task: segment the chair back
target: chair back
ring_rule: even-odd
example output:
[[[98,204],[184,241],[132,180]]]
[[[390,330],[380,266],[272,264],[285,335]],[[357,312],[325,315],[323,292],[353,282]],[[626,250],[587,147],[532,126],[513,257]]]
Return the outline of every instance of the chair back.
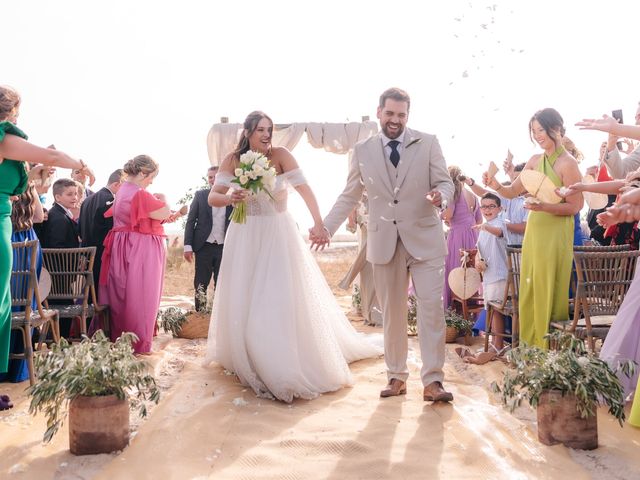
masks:
[[[618,251],[606,251],[574,252],[577,278],[577,294],[576,298],[580,300],[582,309],[585,316],[610,315],[616,315],[633,280],[640,251],[620,250]]]
[[[51,288],[47,300],[55,304],[57,300],[82,300],[86,307],[93,284],[93,266],[97,247],[82,247],[80,248],[62,248],[42,249],[43,264],[50,274],[51,280]]]
[[[521,262],[522,246],[507,246],[507,258],[509,273],[507,284],[508,288],[510,288],[510,292],[508,292],[508,296],[511,298],[514,308],[517,309],[518,305],[519,291],[521,272]]]
[[[32,304],[35,294],[37,305],[40,305],[39,293],[37,287],[37,278],[36,271],[37,253],[39,244],[38,240],[31,240],[33,241],[17,242],[12,243],[13,263],[10,285],[12,303],[12,307],[20,307],[24,310],[27,317],[31,314]]]
[[[573,246],[573,252],[606,252],[629,251],[631,246],[628,244],[624,244],[622,245],[613,245],[609,246],[593,245],[583,245],[581,246],[577,245]]]

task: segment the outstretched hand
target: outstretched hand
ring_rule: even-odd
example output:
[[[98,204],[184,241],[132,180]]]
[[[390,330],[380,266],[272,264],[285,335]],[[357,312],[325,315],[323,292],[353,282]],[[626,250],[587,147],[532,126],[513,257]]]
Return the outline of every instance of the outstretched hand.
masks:
[[[578,126],[582,130],[597,130],[606,132],[611,133],[612,129],[619,123],[616,119],[605,114],[601,119],[584,119],[574,125]]]

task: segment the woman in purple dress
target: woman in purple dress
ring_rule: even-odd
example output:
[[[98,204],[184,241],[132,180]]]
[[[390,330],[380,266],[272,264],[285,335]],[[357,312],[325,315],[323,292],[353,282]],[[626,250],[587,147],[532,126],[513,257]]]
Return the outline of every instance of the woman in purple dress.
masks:
[[[464,188],[464,182],[460,180],[461,174],[460,168],[456,166],[449,166],[448,170],[455,187],[454,203],[442,212],[442,218],[449,227],[447,238],[447,244],[448,252],[445,265],[445,281],[443,293],[443,305],[446,310],[451,304],[451,291],[448,284],[448,275],[451,270],[461,265],[460,254],[460,249],[472,249],[476,247],[479,232],[471,227],[482,222],[482,218],[477,197],[470,191]]]
[[[155,329],[156,317],[161,298],[165,265],[166,247],[164,231],[161,222],[173,217],[168,205],[145,190],[158,174],[158,164],[147,155],[139,155],[125,164],[124,171],[127,175],[127,179],[122,185],[115,199],[113,207],[114,226],[105,239],[100,280],[100,299],[111,307],[111,338],[113,342],[124,332],[134,332],[139,339],[134,345],[135,352],[139,354],[149,354]]]

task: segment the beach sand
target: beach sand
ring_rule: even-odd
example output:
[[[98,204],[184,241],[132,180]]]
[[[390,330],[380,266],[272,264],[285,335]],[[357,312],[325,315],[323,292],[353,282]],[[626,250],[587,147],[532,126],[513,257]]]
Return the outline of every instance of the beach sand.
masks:
[[[69,453],[66,423],[50,444],[43,444],[44,417],[28,415],[27,383],[0,385],[0,391],[10,393],[16,407],[0,414],[0,478],[7,479],[323,479],[428,479],[432,478],[469,479],[587,478],[640,479],[640,430],[626,425],[622,429],[602,408],[599,412],[599,449],[590,452],[576,451],[560,446],[546,447],[537,441],[534,410],[525,405],[512,414],[503,409],[490,389],[491,381],[500,379],[504,365],[498,361],[482,366],[464,364],[454,352],[455,344],[447,344],[444,385],[456,396],[453,405],[423,402],[417,339],[410,338],[410,376],[407,396],[379,399],[379,391],[387,383],[383,358],[360,361],[351,365],[355,384],[311,401],[297,400],[290,404],[260,399],[217,365],[201,366],[207,340],[174,339],[162,331],[154,341],[154,353],[147,359],[163,392],[160,404],[152,407],[146,420],[131,414],[132,434],[130,446],[120,453],[76,457]],[[337,247],[315,255],[345,312],[350,309],[350,296],[336,286],[356,252],[354,246]],[[189,306],[193,266],[181,262],[177,253],[170,255],[163,305]],[[350,317],[358,331],[379,332],[376,328],[364,326],[360,318]]]

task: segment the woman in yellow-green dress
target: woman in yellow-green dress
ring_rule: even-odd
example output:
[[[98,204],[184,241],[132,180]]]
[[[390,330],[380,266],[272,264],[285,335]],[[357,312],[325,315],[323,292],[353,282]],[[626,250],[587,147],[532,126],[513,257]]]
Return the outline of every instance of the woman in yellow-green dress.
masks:
[[[0,86],[0,373],[7,372],[11,323],[11,304],[10,279],[12,267],[11,226],[11,196],[20,195],[27,187],[27,163],[39,163],[67,168],[84,170],[91,178],[93,184],[93,174],[83,162],[72,158],[60,151],[38,147],[26,141],[27,136],[15,125],[19,114],[20,96],[12,87]],[[13,407],[8,395],[0,395],[0,411]]]
[[[572,266],[574,217],[582,208],[583,200],[581,193],[573,193],[557,204],[543,203],[527,203],[525,207],[530,210],[522,248],[519,302],[520,341],[525,344],[548,348],[544,337],[548,332],[550,321],[567,320],[569,316],[569,285]],[[551,107],[535,112],[529,123],[530,138],[542,148],[545,152],[532,156],[524,168],[544,172],[557,187],[567,187],[582,180],[576,160],[562,147],[562,139],[565,133],[562,116]],[[483,177],[486,184],[507,198],[514,198],[526,190],[518,177],[511,186],[503,186],[485,173]]]

